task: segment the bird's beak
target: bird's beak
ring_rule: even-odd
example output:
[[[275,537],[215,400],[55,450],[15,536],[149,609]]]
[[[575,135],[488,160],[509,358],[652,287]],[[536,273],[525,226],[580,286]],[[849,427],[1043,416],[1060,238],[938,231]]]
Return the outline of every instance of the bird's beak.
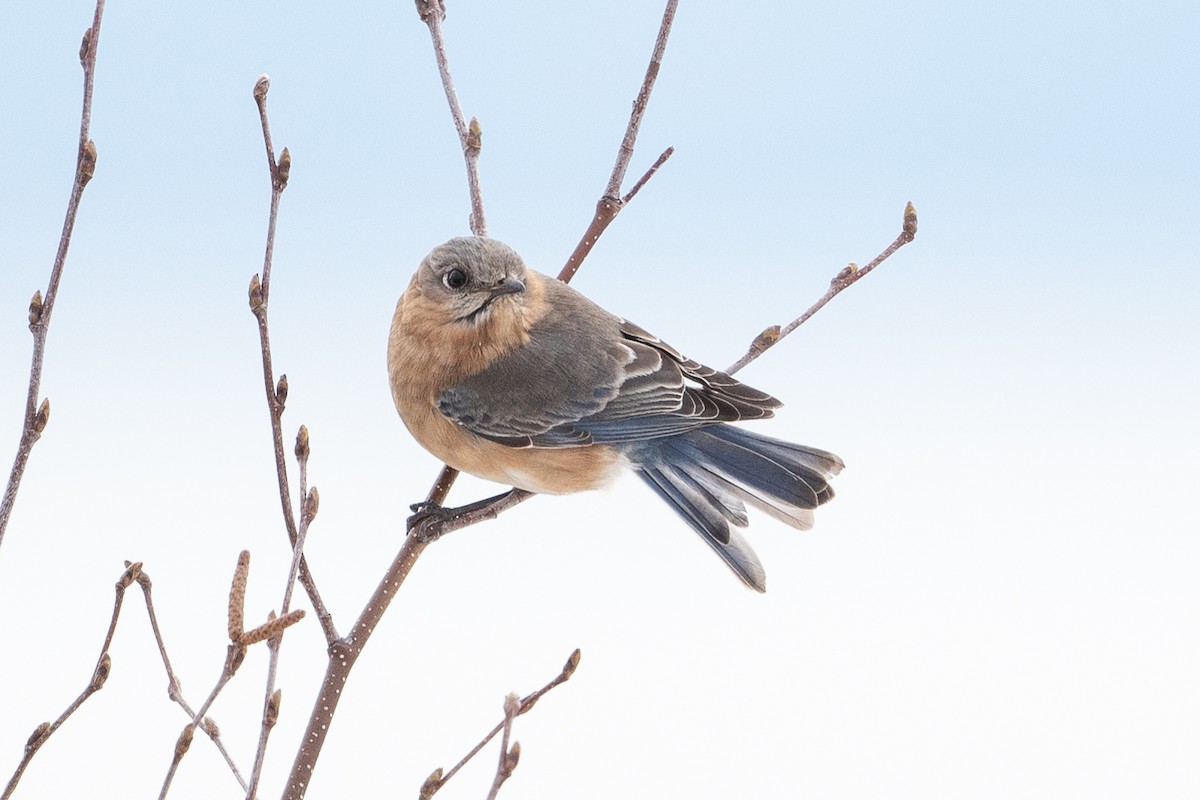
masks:
[[[520,293],[525,291],[526,287],[524,283],[520,279],[513,277],[507,277],[500,281],[491,288],[490,292],[495,298],[503,295]]]

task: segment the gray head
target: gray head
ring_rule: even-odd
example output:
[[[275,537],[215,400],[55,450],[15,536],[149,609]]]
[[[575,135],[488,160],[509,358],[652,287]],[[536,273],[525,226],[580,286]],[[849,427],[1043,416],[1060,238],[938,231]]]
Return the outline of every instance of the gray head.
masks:
[[[458,237],[434,248],[421,263],[414,282],[427,300],[445,307],[454,321],[477,325],[489,319],[493,302],[505,297],[520,304],[526,292],[526,268],[520,256],[511,248],[498,240],[476,237]]]

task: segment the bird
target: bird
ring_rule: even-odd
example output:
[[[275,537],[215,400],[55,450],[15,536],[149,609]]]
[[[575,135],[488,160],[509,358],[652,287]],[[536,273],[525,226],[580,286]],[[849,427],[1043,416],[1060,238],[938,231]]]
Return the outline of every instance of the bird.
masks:
[[[843,461],[832,453],[755,433],[732,423],[772,417],[781,401],[689,358],[643,328],[603,309],[567,284],[528,268],[515,250],[495,238],[456,237],[434,248],[421,262],[398,301],[389,334],[387,356],[391,393],[403,424],[426,450],[456,470],[535,493],[564,494],[600,488],[629,468],[680,516],[748,587],[765,593],[765,570],[739,529],[748,525],[747,503],[791,527],[806,530],[813,525],[813,509],[834,497],[829,480],[843,469]]]

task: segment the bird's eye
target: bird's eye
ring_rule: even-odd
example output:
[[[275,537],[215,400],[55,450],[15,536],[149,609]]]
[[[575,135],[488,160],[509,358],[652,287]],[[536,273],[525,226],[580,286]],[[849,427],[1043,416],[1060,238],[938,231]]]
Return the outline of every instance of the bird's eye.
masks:
[[[466,273],[462,270],[458,268],[452,268],[443,275],[443,282],[446,287],[453,290],[461,289],[467,284],[468,280]]]

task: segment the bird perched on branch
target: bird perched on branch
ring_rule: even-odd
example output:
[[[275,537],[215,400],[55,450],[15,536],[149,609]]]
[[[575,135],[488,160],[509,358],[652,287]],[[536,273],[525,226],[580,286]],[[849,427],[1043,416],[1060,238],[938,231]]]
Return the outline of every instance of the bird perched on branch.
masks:
[[[629,467],[681,516],[748,586],[765,592],[765,573],[756,555],[736,529],[747,525],[746,502],[796,529],[812,527],[812,510],[834,497],[828,481],[842,469],[842,461],[831,453],[759,435],[726,423],[771,417],[780,401],[686,357],[647,331],[602,309],[566,284],[527,268],[516,251],[494,239],[462,236],[436,247],[421,263],[397,305],[389,339],[388,362],[392,395],[404,424],[421,445],[450,466],[473,475],[533,492],[559,494],[598,488]]]

